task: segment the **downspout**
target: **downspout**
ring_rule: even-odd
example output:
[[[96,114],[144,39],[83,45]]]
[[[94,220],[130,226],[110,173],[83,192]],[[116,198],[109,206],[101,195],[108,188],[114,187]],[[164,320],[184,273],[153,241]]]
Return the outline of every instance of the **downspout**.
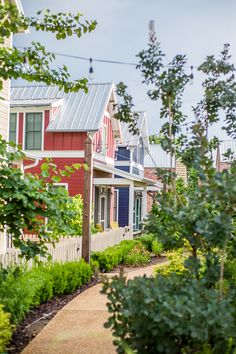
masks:
[[[27,165],[24,167],[23,168],[24,171],[27,169],[33,168],[37,166],[39,162],[39,159],[36,159],[32,164],[28,165]]]

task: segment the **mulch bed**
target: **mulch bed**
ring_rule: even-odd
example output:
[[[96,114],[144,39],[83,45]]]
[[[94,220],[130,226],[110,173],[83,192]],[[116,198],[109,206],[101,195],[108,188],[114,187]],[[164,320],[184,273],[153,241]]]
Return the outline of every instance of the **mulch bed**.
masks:
[[[97,284],[99,279],[93,278],[88,284],[84,285],[79,288],[73,293],[56,297],[44,303],[33,309],[29,312],[25,318],[16,329],[13,335],[11,342],[8,347],[7,353],[12,354],[17,354],[21,352],[28,344],[47,324],[57,313],[63,307],[67,304],[75,297],[83,292],[89,288]],[[162,263],[166,260],[165,256],[158,257],[154,256],[148,265],[154,265],[160,263]],[[126,272],[128,272],[141,267],[128,267],[120,266],[109,273],[114,273],[122,269]]]

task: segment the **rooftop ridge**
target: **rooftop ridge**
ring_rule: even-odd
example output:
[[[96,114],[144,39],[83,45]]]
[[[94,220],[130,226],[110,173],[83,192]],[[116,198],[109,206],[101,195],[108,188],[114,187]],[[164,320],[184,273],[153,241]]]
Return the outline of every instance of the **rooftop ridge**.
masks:
[[[16,86],[11,85],[11,89],[16,88],[34,87],[58,87],[58,85],[42,85],[38,84],[40,85],[14,85]],[[100,82],[96,83],[87,83],[88,86],[103,85],[113,85],[113,82],[105,82],[99,83]]]

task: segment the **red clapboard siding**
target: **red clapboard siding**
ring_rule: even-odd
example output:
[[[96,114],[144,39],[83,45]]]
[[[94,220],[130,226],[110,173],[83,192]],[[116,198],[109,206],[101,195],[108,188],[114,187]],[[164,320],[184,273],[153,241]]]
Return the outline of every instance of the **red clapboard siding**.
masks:
[[[70,196],[73,196],[79,194],[83,195],[84,183],[84,170],[82,166],[81,169],[78,170],[69,177],[62,177],[60,183],[68,183],[68,191]],[[62,169],[62,171],[65,167],[65,165],[71,165],[74,163],[79,163],[83,164],[84,163],[84,159],[74,158],[55,158],[51,161],[56,164],[58,168],[58,170]],[[38,174],[42,171],[40,167],[43,162],[44,161],[40,161],[38,165],[39,166],[33,167],[35,168],[28,169],[24,172],[29,172],[33,174]],[[26,165],[30,162],[24,162],[24,165]]]
[[[107,127],[107,156],[111,158],[114,158],[115,150],[115,141],[112,128],[111,119],[106,116],[104,116],[103,121],[103,125],[104,123]],[[97,151],[98,153],[100,148],[101,150],[101,144],[105,142],[102,142],[102,127],[101,127],[94,137],[94,150],[95,152]]]
[[[45,113],[44,131],[44,150],[53,150],[53,133],[47,132],[46,130],[48,126],[50,118],[50,114],[49,110],[46,110]]]

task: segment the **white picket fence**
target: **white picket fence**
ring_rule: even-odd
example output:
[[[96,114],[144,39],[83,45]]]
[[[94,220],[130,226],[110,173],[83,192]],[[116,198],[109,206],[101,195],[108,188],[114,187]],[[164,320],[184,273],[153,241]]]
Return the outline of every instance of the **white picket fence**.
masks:
[[[48,249],[50,254],[52,258],[52,262],[60,262],[75,261],[81,259],[82,245],[82,237],[64,237],[60,238],[59,242],[55,244],[55,247],[48,245]],[[106,231],[101,233],[95,234],[91,236],[91,251],[101,251],[108,247],[119,243],[123,240],[128,239],[132,239],[132,233],[130,233],[128,229],[124,228],[118,228],[120,229]],[[5,268],[13,264],[20,264],[25,263],[25,260],[20,257],[20,252],[17,250],[12,248],[7,250],[6,254],[0,254],[0,265]],[[33,263],[32,260],[27,262],[27,266],[31,267]],[[42,262],[48,260],[41,257]]]

